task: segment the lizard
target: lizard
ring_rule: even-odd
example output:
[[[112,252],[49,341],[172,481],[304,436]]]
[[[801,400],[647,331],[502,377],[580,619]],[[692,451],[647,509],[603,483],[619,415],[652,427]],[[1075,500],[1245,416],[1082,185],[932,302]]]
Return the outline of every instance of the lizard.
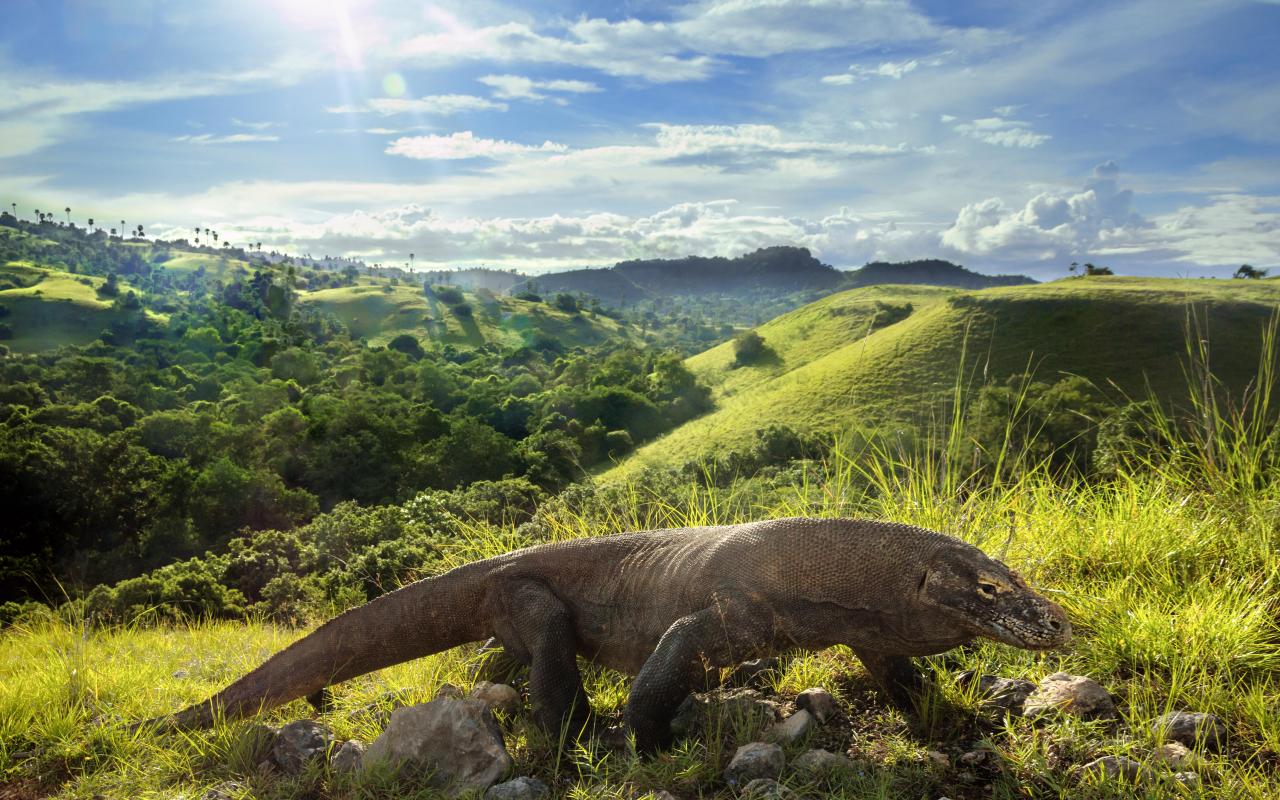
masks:
[[[528,685],[535,721],[549,729],[587,730],[591,711],[578,667],[579,656],[635,677],[622,717],[641,753],[652,753],[672,744],[671,720],[678,706],[714,668],[785,651],[847,645],[894,704],[909,709],[923,681],[910,658],[937,654],[982,637],[1027,649],[1052,649],[1069,641],[1072,628],[1063,608],[1032,590],[1019,575],[975,546],[945,534],[903,524],[849,519],[790,518],[719,526],[641,531],[543,544],[472,562],[412,583],[338,615],[203,702],[153,722],[189,728],[252,715],[297,698],[320,696],[331,684],[468,643],[493,638],[529,669]]]

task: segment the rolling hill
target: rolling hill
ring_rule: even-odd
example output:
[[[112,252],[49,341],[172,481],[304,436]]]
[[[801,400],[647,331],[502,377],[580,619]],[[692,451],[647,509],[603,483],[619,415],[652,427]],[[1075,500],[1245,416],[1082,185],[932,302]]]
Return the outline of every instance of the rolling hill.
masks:
[[[717,409],[644,446],[610,473],[621,474],[644,464],[679,466],[688,460],[744,447],[766,423],[783,423],[804,431],[833,431],[893,422],[946,418],[958,379],[971,389],[1029,370],[1044,380],[1071,374],[1084,376],[1112,395],[1143,396],[1148,385],[1162,398],[1185,392],[1182,362],[1187,318],[1193,309],[1203,321],[1200,331],[1211,343],[1213,372],[1238,391],[1256,375],[1261,328],[1280,306],[1280,286],[1268,281],[1218,281],[1110,277],[1086,278],[970,292],[924,287],[880,287],[843,292],[779,317],[758,329],[769,349],[758,364],[734,369],[731,345],[723,345],[688,359],[689,367],[715,388]],[[877,324],[878,314],[898,318],[890,324]]]
[[[1025,285],[1037,282],[1024,275],[984,275],[944,260],[931,259],[897,263],[883,262],[872,262],[846,273],[843,284],[850,287],[889,284],[922,284],[970,289],[979,289],[1003,286]]]
[[[97,291],[105,282],[104,278],[74,274],[42,267],[26,262],[9,262],[0,268],[0,307],[6,309],[0,322],[10,326],[13,336],[0,342],[16,353],[38,352],[66,345],[82,345],[94,341],[110,323],[127,318],[128,312],[115,309],[111,298],[103,298]],[[147,311],[147,317],[154,322],[166,322],[165,315]],[[126,292],[131,288],[126,282],[120,281],[120,292]]]
[[[543,303],[484,293],[462,292],[465,304],[447,303],[433,295],[428,297],[418,286],[377,284],[333,288],[301,293],[299,303],[332,314],[347,326],[353,338],[367,338],[371,344],[384,345],[399,334],[411,334],[421,341],[460,346],[477,346],[488,344],[517,347],[543,340],[555,340],[565,347],[597,344],[611,338],[626,338],[631,335],[627,327],[604,315],[567,313]]]

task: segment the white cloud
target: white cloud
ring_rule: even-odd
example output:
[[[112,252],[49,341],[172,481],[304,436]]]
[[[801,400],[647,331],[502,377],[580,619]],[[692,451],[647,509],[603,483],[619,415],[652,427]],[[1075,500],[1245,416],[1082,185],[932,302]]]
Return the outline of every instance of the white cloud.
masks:
[[[1265,197],[1231,193],[1212,196],[1206,205],[1183,207],[1172,213],[1155,217],[1153,230],[1147,238],[1146,245],[1153,247],[1168,247],[1178,252],[1177,260],[1198,264],[1234,264],[1250,263],[1256,266],[1280,265],[1280,197]]]
[[[985,143],[1008,148],[1035,148],[1050,140],[1051,135],[1038,133],[1032,130],[1029,123],[997,117],[990,117],[956,125],[953,129],[958,133]]]
[[[185,135],[173,137],[171,141],[189,143],[199,145],[235,144],[240,143],[265,142],[276,142],[280,140],[280,136],[265,134],[232,134],[226,135],[200,134],[198,135]]]
[[[277,127],[284,127],[286,123],[269,121],[247,121],[232,117],[231,122],[234,126],[258,131],[265,130]]]
[[[326,112],[338,114],[352,114],[370,111],[386,116],[409,113],[442,116],[449,116],[461,113],[490,110],[503,111],[508,109],[507,104],[494,102],[486,98],[470,95],[454,94],[424,96],[419,98],[377,98],[369,100],[365,105],[342,105],[325,107]]]
[[[954,223],[942,234],[941,243],[963,254],[1041,260],[1074,258],[1102,249],[1119,247],[1142,240],[1149,224],[1132,211],[1133,191],[1118,189],[1119,169],[1113,161],[1098,165],[1082,191],[1071,193],[1041,192],[1020,208],[1011,208],[997,197],[964,206],[959,212]]]
[[[547,92],[583,94],[598,92],[602,89],[597,85],[588,81],[562,79],[546,80],[535,80],[524,76],[504,74],[502,75],[489,75],[478,78],[479,82],[491,87],[494,91],[494,96],[501,99],[513,99],[542,100],[547,98]]]
[[[495,159],[527,154],[563,152],[568,149],[564,145],[546,141],[537,146],[527,145],[507,141],[475,137],[471,131],[463,131],[444,136],[434,135],[398,138],[384,151],[389,154],[424,160],[451,160],[475,158]]]
[[[858,81],[876,77],[885,77],[897,80],[914,71],[920,66],[920,61],[916,59],[910,59],[905,61],[895,62],[884,61],[875,67],[871,67],[860,65],[851,65],[846,73],[824,76],[820,81],[830,85],[848,85]]]

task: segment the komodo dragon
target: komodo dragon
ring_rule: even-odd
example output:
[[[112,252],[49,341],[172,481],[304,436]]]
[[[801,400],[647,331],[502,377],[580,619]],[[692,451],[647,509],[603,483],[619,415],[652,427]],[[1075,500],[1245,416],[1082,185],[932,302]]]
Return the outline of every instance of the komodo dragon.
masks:
[[[645,531],[540,545],[469,564],[411,584],[337,616],[206,701],[158,721],[180,727],[207,727],[217,716],[242,717],[318,692],[331,684],[467,643],[495,637],[513,657],[530,666],[529,689],[538,722],[553,730],[566,723],[579,732],[588,722],[589,710],[576,659],[579,655],[636,677],[623,717],[642,753],[670,745],[672,714],[709,669],[789,649],[848,645],[895,703],[907,706],[920,679],[908,657],[937,654],[982,636],[1026,649],[1048,649],[1068,641],[1071,628],[1063,609],[1034,592],[1006,566],[956,538],[907,525],[855,520],[795,518],[715,527]]]

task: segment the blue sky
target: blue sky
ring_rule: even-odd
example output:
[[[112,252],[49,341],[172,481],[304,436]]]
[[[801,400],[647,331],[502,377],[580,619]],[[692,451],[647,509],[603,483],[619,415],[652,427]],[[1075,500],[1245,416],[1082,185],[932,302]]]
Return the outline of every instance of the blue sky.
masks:
[[[717,0],[690,4],[426,2],[355,0],[231,0],[203,3],[6,1],[0,39],[0,200],[23,211],[72,206],[74,219],[125,220],[162,236],[209,226],[232,242],[401,264],[414,251],[418,265],[503,265],[534,270],[610,264],[624,258],[737,253],[772,244],[801,244],[838,267],[872,260],[945,257],[982,271],[1061,276],[1071,261],[1094,261],[1131,274],[1224,275],[1243,263],[1280,268],[1280,4],[1272,2],[903,2],[899,0]]]

